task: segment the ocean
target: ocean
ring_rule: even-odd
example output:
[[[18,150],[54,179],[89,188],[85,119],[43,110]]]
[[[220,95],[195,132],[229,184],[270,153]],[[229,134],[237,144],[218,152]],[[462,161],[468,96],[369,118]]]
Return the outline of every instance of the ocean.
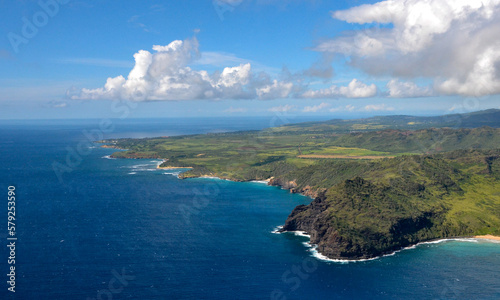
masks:
[[[158,160],[146,159],[137,160],[109,159],[112,149],[102,149],[88,139],[128,137],[145,137],[256,129],[277,125],[282,122],[266,118],[114,120],[105,132],[99,129],[99,120],[0,121],[0,188],[5,198],[0,208],[1,272],[3,277],[0,294],[0,299],[499,299],[500,243],[472,240],[452,241],[424,244],[375,260],[351,263],[336,263],[318,259],[307,245],[308,238],[290,233],[280,234],[273,233],[277,226],[282,225],[295,206],[309,203],[312,199],[257,182],[240,183],[210,178],[180,180],[176,176],[181,170],[157,170]],[[15,186],[16,204],[15,293],[8,291],[9,255],[7,227],[8,186]]]

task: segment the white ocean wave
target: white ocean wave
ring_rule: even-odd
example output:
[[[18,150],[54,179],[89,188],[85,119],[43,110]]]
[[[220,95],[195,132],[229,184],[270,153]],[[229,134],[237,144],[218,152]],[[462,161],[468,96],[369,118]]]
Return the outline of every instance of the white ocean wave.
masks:
[[[157,171],[158,169],[150,164],[136,164],[138,165],[126,166],[122,167],[125,168],[130,169],[135,172],[138,171]]]
[[[265,180],[260,181],[258,180],[254,180],[249,182],[264,184],[268,185],[268,181],[263,181]]]
[[[174,176],[178,178],[179,178],[180,173],[183,173],[181,172],[164,172],[161,174],[165,175],[169,175]]]
[[[451,241],[468,242],[478,243],[480,239],[474,238],[450,238],[448,239],[441,239],[430,241],[422,242],[394,251],[393,252],[372,258],[364,259],[349,260],[345,259],[333,259],[329,258],[322,254],[317,251],[317,245],[313,244],[309,242],[303,242],[303,245],[310,249],[306,251],[311,252],[311,256],[323,261],[328,262],[340,263],[344,264],[347,263],[364,262],[379,259],[384,257],[393,256],[397,253],[406,250],[415,249],[419,246],[424,245],[438,244]],[[310,238],[310,235],[303,231],[286,231],[292,233],[297,236],[308,237]],[[481,239],[481,241],[489,241],[493,242],[500,243],[500,242],[492,240],[485,240]]]
[[[134,168],[132,169],[141,168],[149,167],[152,165],[148,164],[137,164],[139,165],[134,165],[128,167],[130,168]]]
[[[293,231],[292,233],[297,236],[307,237],[310,238],[310,234],[309,236],[305,231]]]
[[[271,233],[276,234],[280,234],[283,233],[279,231],[284,227],[281,225],[276,227],[271,232]]]

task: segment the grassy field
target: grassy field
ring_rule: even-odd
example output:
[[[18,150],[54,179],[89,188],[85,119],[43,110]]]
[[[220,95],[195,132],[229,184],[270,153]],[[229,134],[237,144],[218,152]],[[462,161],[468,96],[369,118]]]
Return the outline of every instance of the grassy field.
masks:
[[[308,232],[312,237],[312,242],[318,245],[318,250],[328,257],[348,259],[370,258],[391,252],[419,242],[443,238],[483,235],[487,234],[500,235],[500,150],[459,150],[441,154],[404,156],[388,159],[368,162],[354,161],[338,162],[333,160],[311,170],[307,168],[286,174],[283,183],[293,179],[301,184],[295,188],[302,189],[309,187],[324,190],[309,206],[297,207],[287,220],[284,230],[298,230]]]
[[[392,158],[395,156],[380,156],[360,155],[361,156],[353,155],[330,155],[320,154],[322,155],[316,154],[310,154],[306,155],[301,155],[297,156],[300,158],[313,159],[365,159],[369,160],[387,158]]]
[[[429,154],[461,149],[493,149],[500,145],[500,129],[487,127],[471,129],[424,129],[415,131],[391,130],[360,132],[344,134],[331,132],[314,134],[297,131],[301,127],[285,126],[261,131],[254,131],[159,138],[109,140],[105,142],[119,148],[129,149],[112,154],[118,158],[159,158],[167,160],[162,166],[185,167],[193,168],[181,176],[193,177],[207,174],[237,180],[261,180],[272,177],[274,173],[321,164],[326,160],[345,160],[354,159],[371,160],[416,154]]]
[[[190,167],[179,176],[183,178],[212,176],[239,181],[271,179],[271,184],[316,198],[309,206],[296,208],[285,224],[286,230],[302,230],[311,234],[321,253],[333,258],[368,258],[425,240],[455,236],[491,234],[500,235],[500,131],[500,116],[497,110],[458,116],[461,124],[491,124],[497,127],[463,128],[424,128],[410,131],[408,127],[443,126],[450,123],[450,119],[436,117],[422,118],[403,116],[374,118],[358,122],[338,120],[290,125],[258,131],[253,131],[140,139],[102,140],[107,146],[129,150],[116,152],[111,156],[119,158],[160,158],[166,161],[160,167]]]

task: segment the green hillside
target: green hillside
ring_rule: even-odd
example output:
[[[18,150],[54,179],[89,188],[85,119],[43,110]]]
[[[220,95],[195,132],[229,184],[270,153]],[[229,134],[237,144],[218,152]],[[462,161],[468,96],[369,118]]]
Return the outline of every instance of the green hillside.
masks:
[[[483,127],[472,129],[425,129],[414,131],[386,129],[382,131],[362,132],[343,134],[299,134],[301,133],[275,135],[271,130],[259,132],[244,132],[145,139],[125,139],[105,141],[118,148],[127,149],[127,151],[114,153],[113,156],[119,158],[161,158],[167,160],[161,167],[192,167],[193,169],[183,174],[184,178],[208,175],[242,181],[256,179],[261,180],[293,170],[310,166],[314,168],[332,160],[372,160],[378,158],[389,158],[406,154],[429,154],[464,149],[496,149],[500,143],[500,128]]]
[[[450,128],[451,116],[433,117],[396,116],[344,121],[340,120],[290,125],[255,131],[140,139],[123,139],[102,141],[108,147],[128,150],[114,153],[113,158],[160,158],[165,160],[161,167],[190,167],[190,171],[180,174],[181,178],[212,176],[238,181],[269,180],[269,184],[283,187],[295,193],[301,193],[316,198],[310,205],[297,207],[287,220],[283,230],[302,230],[310,234],[312,242],[318,245],[318,250],[327,257],[350,259],[369,258],[393,251],[418,242],[438,238],[484,234],[500,234],[500,127],[500,110],[490,110],[463,115],[454,115],[452,119],[461,120],[459,125],[471,128]],[[422,127],[411,131],[408,126]]]
[[[338,119],[322,122],[309,122],[297,124],[284,125],[285,131],[294,131],[299,130],[303,132],[307,131],[312,132],[323,132],[332,131],[345,133],[355,131],[370,131],[386,129],[415,130],[429,128],[441,128],[445,127],[454,128],[476,128],[485,126],[494,127],[500,127],[500,109],[491,109],[487,110],[462,114],[452,114],[440,116],[434,116],[426,117],[402,115],[382,116],[377,116],[369,118],[348,120]]]
[[[318,250],[327,257],[349,259],[372,258],[423,241],[440,238],[486,234],[500,234],[500,154],[499,150],[481,151],[467,151],[462,150],[429,156],[406,156],[368,163],[350,162],[351,166],[347,166],[348,172],[337,171],[340,166],[333,163],[323,166],[319,173],[325,173],[329,175],[306,179],[306,184],[327,187],[310,205],[296,207],[286,222],[283,231],[305,231],[311,235],[311,242],[318,245]]]

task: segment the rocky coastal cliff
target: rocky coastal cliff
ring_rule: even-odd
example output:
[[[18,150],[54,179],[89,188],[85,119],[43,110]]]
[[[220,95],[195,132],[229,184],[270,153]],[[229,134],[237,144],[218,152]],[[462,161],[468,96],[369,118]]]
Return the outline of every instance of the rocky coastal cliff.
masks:
[[[353,260],[374,258],[425,241],[446,238],[472,236],[480,232],[494,231],[497,235],[500,231],[498,224],[500,217],[498,192],[500,188],[498,184],[500,158],[497,153],[485,153],[481,156],[468,156],[460,151],[446,156],[411,157],[401,160],[407,165],[395,172],[397,160],[386,162],[384,176],[391,178],[385,181],[376,170],[367,170],[364,176],[346,180],[323,192],[317,192],[317,197],[308,205],[297,206],[288,217],[281,231],[303,231],[310,235],[310,243],[317,245],[317,251],[328,258]]]

